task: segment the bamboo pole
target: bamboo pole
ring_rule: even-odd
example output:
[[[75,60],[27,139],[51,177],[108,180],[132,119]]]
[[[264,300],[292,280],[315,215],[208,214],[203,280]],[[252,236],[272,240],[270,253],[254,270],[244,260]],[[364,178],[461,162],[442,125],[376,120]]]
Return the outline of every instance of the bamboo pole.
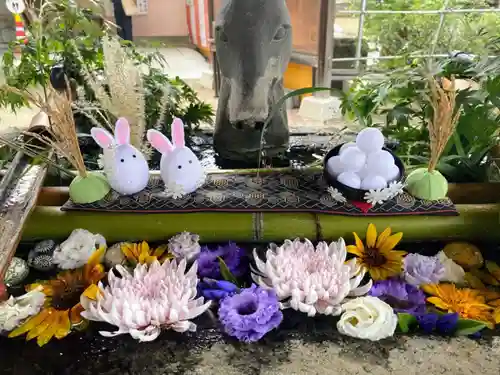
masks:
[[[308,213],[218,213],[152,214],[100,213],[68,211],[61,211],[59,207],[37,207],[29,219],[23,234],[23,240],[31,240],[51,238],[56,240],[65,238],[76,228],[83,228],[93,232],[102,234],[109,242],[128,240],[135,241],[143,240],[154,241],[164,240],[182,231],[190,231],[199,234],[204,242],[221,242],[231,240],[242,242],[260,242],[282,241],[287,238],[304,237],[315,239],[319,237],[329,240],[345,237],[347,241],[352,241],[352,232],[365,233],[369,223],[373,223],[379,228],[391,227],[394,231],[403,231],[405,240],[412,241],[441,240],[461,239],[466,240],[499,240],[498,221],[499,205],[458,205],[460,216],[363,216],[351,217],[335,215],[316,215]],[[256,226],[259,227],[260,237],[255,239]]]

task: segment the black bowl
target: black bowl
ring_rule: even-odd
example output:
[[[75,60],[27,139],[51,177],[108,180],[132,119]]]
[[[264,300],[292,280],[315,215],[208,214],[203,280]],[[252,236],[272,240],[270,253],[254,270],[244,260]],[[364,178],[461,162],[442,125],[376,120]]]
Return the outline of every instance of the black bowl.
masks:
[[[368,191],[367,190],[357,189],[347,186],[341,183],[333,176],[328,173],[327,163],[330,158],[338,155],[343,144],[339,144],[327,153],[324,159],[323,168],[323,172],[325,180],[329,186],[333,187],[340,191],[347,200],[358,201],[363,201],[365,195]],[[388,148],[384,147],[383,150],[387,151],[393,156],[395,161],[395,165],[398,167],[400,172],[398,180],[399,182],[403,181],[405,173],[405,168],[401,160]]]

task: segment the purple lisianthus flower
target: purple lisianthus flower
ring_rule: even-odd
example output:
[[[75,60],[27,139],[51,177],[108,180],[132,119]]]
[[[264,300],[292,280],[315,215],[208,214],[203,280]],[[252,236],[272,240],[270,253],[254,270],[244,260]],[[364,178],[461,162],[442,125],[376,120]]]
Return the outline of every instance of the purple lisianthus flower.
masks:
[[[424,292],[414,286],[409,284],[398,278],[391,278],[391,279],[376,281],[373,285],[368,294],[372,296],[377,297],[391,306],[396,312],[417,314],[425,312],[426,298]]]
[[[202,282],[198,283],[197,287],[199,294],[205,298],[210,300],[214,300],[218,301],[228,296],[236,293],[239,289],[238,287],[229,281],[208,279],[206,277]]]
[[[267,333],[280,325],[283,317],[276,294],[273,290],[261,288],[253,284],[250,288],[242,289],[240,293],[225,298],[221,301],[218,313],[220,322],[222,323],[224,330],[228,335],[235,337],[239,340],[245,342],[255,342],[262,338]]]
[[[424,313],[415,315],[420,328],[426,333],[429,334],[436,332],[445,335],[451,335],[455,332],[459,318],[458,313],[452,313],[440,315],[435,313]]]
[[[445,268],[437,256],[425,256],[418,254],[408,254],[404,259],[404,267],[403,276],[406,281],[410,284],[417,286],[424,284],[432,284],[439,283],[445,274]]]
[[[220,271],[219,256],[224,261],[230,271],[235,277],[239,277],[245,274],[248,268],[248,262],[244,250],[231,241],[226,246],[220,246],[216,249],[212,250],[205,246],[201,250],[198,257],[198,274],[200,278],[223,279]]]

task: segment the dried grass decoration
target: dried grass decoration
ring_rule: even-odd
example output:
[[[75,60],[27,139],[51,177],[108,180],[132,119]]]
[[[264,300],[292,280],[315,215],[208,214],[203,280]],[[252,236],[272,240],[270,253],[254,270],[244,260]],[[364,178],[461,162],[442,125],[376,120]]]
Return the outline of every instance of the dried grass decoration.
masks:
[[[108,194],[111,188],[103,173],[95,171],[87,171],[84,162],[79,146],[70,97],[69,93],[59,93],[50,88],[46,100],[41,95],[19,90],[9,86],[3,88],[23,96],[31,103],[47,114],[50,120],[50,126],[44,133],[24,132],[25,135],[42,143],[45,147],[36,146],[32,142],[20,141],[11,141],[4,139],[0,139],[9,146],[15,149],[23,151],[26,155],[40,159],[47,164],[61,170],[66,174],[74,176],[74,172],[65,169],[46,156],[46,147],[53,149],[57,154],[65,158],[77,172],[69,187],[70,199],[79,204],[91,203],[102,199]]]
[[[443,152],[449,140],[453,134],[460,116],[460,108],[456,109],[456,101],[457,91],[455,88],[455,79],[452,77],[451,81],[445,78],[441,78],[441,85],[434,77],[429,76],[428,80],[430,91],[430,95],[428,98],[433,110],[433,117],[428,123],[429,136],[430,140],[430,158],[428,168],[419,168],[413,171],[407,176],[406,183],[408,192],[417,198],[429,200],[438,200],[446,197],[448,190],[448,183],[445,177],[436,169],[439,159]]]

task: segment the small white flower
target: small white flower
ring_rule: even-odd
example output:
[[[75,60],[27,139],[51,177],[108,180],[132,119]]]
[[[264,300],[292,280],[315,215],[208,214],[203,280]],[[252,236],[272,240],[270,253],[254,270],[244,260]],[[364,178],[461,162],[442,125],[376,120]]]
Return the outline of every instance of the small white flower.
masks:
[[[403,190],[405,186],[403,183],[395,181],[394,181],[389,184],[390,185],[386,188],[389,192],[389,199],[391,199],[397,196],[398,195],[403,193]]]
[[[60,269],[75,269],[84,266],[92,254],[100,247],[106,247],[106,240],[101,234],[94,234],[84,229],[75,229],[70,235],[67,240],[60,244],[53,253],[53,261]]]
[[[458,284],[463,284],[465,281],[465,272],[463,268],[452,260],[453,259],[448,258],[444,251],[440,251],[436,256],[443,265],[445,269],[444,275],[440,281],[446,281]]]
[[[362,339],[366,339],[372,341],[376,341],[393,336],[398,322],[398,318],[390,305],[376,297],[370,296],[365,296],[354,299],[342,305],[343,314],[337,324],[337,328],[340,333],[349,336]]]
[[[390,194],[388,190],[386,189],[380,189],[376,190],[370,190],[366,193],[365,194],[364,199],[365,199],[367,203],[369,203],[373,205],[380,204],[384,203],[386,200],[390,199]]]
[[[199,242],[199,235],[187,232],[183,232],[171,238],[168,243],[169,251],[178,259],[185,259],[189,261],[193,259],[200,253],[201,249]]]
[[[17,297],[10,296],[8,300],[0,304],[0,332],[10,332],[19,326],[27,319],[38,313],[41,309],[45,300],[45,294],[41,292],[42,288],[40,285],[39,287],[21,296]]]
[[[327,191],[330,195],[332,199],[336,201],[341,203],[345,203],[346,201],[346,199],[339,190],[336,189],[331,186],[330,185],[327,189]]]
[[[186,195],[186,194],[182,186],[182,185],[177,184],[174,182],[165,188],[165,193],[167,197],[175,199],[179,199]]]

